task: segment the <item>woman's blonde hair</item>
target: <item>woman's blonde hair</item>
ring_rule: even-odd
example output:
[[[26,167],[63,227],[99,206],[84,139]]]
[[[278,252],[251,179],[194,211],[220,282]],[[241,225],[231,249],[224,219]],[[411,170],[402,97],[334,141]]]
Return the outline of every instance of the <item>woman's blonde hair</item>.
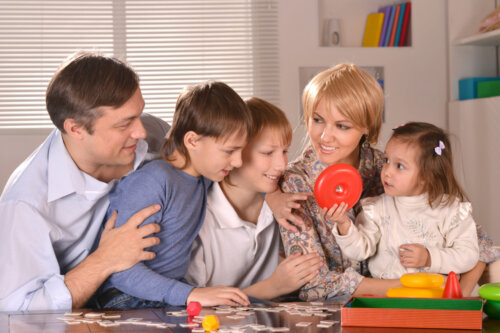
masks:
[[[355,127],[368,129],[368,133],[366,139],[368,143],[373,144],[377,143],[382,123],[382,119],[384,100],[383,92],[380,85],[374,77],[354,64],[339,64],[316,75],[308,84],[304,90],[302,98],[303,107],[306,124],[310,121],[317,107],[321,100],[325,99],[325,102],[330,103],[345,117],[353,123]]]
[[[252,132],[250,135],[250,140],[258,136],[264,130],[270,128],[279,131],[282,139],[282,143],[286,145],[290,145],[292,140],[292,128],[284,112],[275,105],[262,99],[253,96],[245,101],[250,111],[252,119]]]

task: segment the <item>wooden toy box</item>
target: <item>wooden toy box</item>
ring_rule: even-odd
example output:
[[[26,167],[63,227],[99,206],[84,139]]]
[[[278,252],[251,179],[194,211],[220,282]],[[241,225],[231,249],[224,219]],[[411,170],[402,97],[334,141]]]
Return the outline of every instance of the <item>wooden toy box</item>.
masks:
[[[480,298],[450,299],[422,298],[396,298],[374,297],[353,297],[341,308],[341,326],[387,327],[428,328],[457,329],[470,329],[475,330],[482,329],[482,313],[483,303]]]

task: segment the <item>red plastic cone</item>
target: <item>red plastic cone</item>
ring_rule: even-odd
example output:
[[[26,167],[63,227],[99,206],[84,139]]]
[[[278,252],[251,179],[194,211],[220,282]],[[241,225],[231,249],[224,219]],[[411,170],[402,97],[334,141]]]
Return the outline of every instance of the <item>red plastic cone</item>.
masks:
[[[456,275],[453,271],[451,271],[448,276],[446,282],[442,297],[442,298],[455,299],[459,298],[463,298],[462,292],[460,286],[458,279]]]

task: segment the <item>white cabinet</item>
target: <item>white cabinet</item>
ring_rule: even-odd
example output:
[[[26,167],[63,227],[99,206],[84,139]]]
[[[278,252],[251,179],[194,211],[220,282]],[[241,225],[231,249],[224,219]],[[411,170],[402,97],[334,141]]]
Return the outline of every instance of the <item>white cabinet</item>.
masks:
[[[486,98],[462,101],[458,101],[458,80],[466,77],[498,76],[497,46],[500,42],[500,31],[495,31],[479,35],[474,34],[482,20],[497,6],[494,0],[453,0],[448,2],[449,65],[450,99],[448,110],[449,131],[455,136],[451,138],[457,140],[454,148],[455,164],[458,178],[461,182],[473,205],[474,215],[476,222],[484,226],[489,236],[493,238],[495,244],[500,244],[499,202],[500,194],[500,97]]]
[[[473,100],[451,102],[449,106],[449,131],[454,134],[451,141],[455,141],[454,149],[456,173],[473,205],[473,215],[477,223],[483,226],[490,237],[494,239],[495,244],[500,244],[500,225],[499,220],[500,202],[500,97],[492,97]]]

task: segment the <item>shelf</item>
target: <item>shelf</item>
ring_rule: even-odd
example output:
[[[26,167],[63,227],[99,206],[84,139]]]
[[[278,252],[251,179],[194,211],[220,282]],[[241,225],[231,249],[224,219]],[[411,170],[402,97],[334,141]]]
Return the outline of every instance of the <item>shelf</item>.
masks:
[[[464,45],[487,46],[496,46],[500,45],[500,28],[499,30],[495,30],[475,35],[469,37],[463,38],[455,42],[455,45]]]

